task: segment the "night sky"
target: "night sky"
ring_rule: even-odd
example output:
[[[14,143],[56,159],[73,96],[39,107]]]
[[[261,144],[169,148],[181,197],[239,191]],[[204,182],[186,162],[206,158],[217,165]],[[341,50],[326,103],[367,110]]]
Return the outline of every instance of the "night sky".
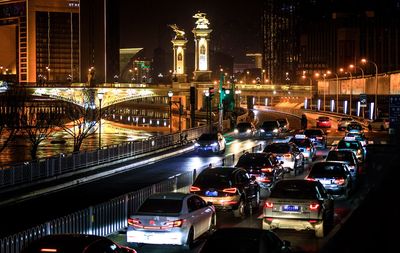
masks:
[[[122,48],[131,47],[143,47],[147,57],[153,57],[153,51],[156,47],[160,47],[167,51],[172,51],[172,44],[170,42],[174,35],[173,31],[167,25],[176,23],[180,29],[184,29],[188,41],[187,48],[191,51],[194,46],[192,28],[193,30],[196,19],[191,17],[198,11],[205,12],[211,24],[210,27],[213,31],[211,35],[211,49],[235,56],[235,62],[243,62],[251,60],[244,55],[249,52],[261,52],[261,33],[260,22],[262,5],[262,1],[258,0],[243,1],[211,0],[190,0],[152,1],[120,0],[121,12],[120,20],[121,24],[120,29],[121,34],[120,39],[120,44]]]

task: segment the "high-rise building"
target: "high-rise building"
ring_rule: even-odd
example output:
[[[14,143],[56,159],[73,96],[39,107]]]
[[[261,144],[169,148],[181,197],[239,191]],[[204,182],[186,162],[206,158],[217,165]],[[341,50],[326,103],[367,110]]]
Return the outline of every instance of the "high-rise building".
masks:
[[[69,82],[79,80],[79,0],[60,0],[56,1],[40,0],[2,0],[0,3],[0,67],[3,76],[8,75],[13,76],[13,81],[20,83]]]
[[[114,82],[114,80],[119,79],[119,1],[111,0],[80,0],[80,58],[81,62],[80,71],[81,82],[88,82],[91,77],[90,83],[99,83]]]

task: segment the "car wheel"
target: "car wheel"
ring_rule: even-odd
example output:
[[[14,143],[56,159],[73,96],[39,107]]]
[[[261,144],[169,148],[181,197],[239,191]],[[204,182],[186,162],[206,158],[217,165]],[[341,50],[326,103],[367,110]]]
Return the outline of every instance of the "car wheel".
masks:
[[[185,249],[193,249],[194,245],[194,231],[193,227],[191,227],[188,234],[187,240],[184,246]]]
[[[241,199],[239,203],[238,208],[233,210],[233,213],[234,217],[239,218],[245,218],[245,211],[246,207],[245,203],[243,199]]]
[[[318,238],[322,238],[324,237],[324,233],[325,221],[323,220],[321,224],[317,225],[315,228],[315,236]]]

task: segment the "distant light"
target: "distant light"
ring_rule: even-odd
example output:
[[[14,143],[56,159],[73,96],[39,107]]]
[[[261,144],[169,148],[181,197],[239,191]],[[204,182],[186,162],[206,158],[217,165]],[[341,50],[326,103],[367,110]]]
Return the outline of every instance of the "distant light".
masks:
[[[308,101],[307,97],[304,101],[304,109],[307,109],[308,107]]]
[[[357,115],[359,118],[360,114],[360,101],[358,101],[357,104]]]
[[[317,104],[317,106],[318,112],[321,108],[321,99],[318,99]]]
[[[346,114],[347,114],[348,105],[348,101],[346,99],[344,102],[343,113]]]
[[[372,120],[373,119],[374,111],[375,107],[374,102],[371,102],[370,105],[370,114],[369,118]]]
[[[268,98],[265,98],[265,106],[268,106]]]
[[[332,98],[331,103],[331,112],[333,112],[335,108],[335,102]]]

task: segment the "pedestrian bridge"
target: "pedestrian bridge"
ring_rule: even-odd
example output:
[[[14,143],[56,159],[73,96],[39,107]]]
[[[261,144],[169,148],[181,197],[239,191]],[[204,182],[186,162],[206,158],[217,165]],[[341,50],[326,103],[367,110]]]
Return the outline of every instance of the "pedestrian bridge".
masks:
[[[89,105],[97,107],[99,106],[101,97],[101,106],[104,107],[127,101],[144,98],[155,97],[166,97],[169,90],[173,91],[174,95],[180,95],[184,90],[180,89],[162,88],[147,88],[149,87],[141,88],[136,87],[134,88],[98,87],[94,88],[76,87],[37,87],[32,89],[32,95],[49,97],[60,100],[72,103],[83,107]]]

